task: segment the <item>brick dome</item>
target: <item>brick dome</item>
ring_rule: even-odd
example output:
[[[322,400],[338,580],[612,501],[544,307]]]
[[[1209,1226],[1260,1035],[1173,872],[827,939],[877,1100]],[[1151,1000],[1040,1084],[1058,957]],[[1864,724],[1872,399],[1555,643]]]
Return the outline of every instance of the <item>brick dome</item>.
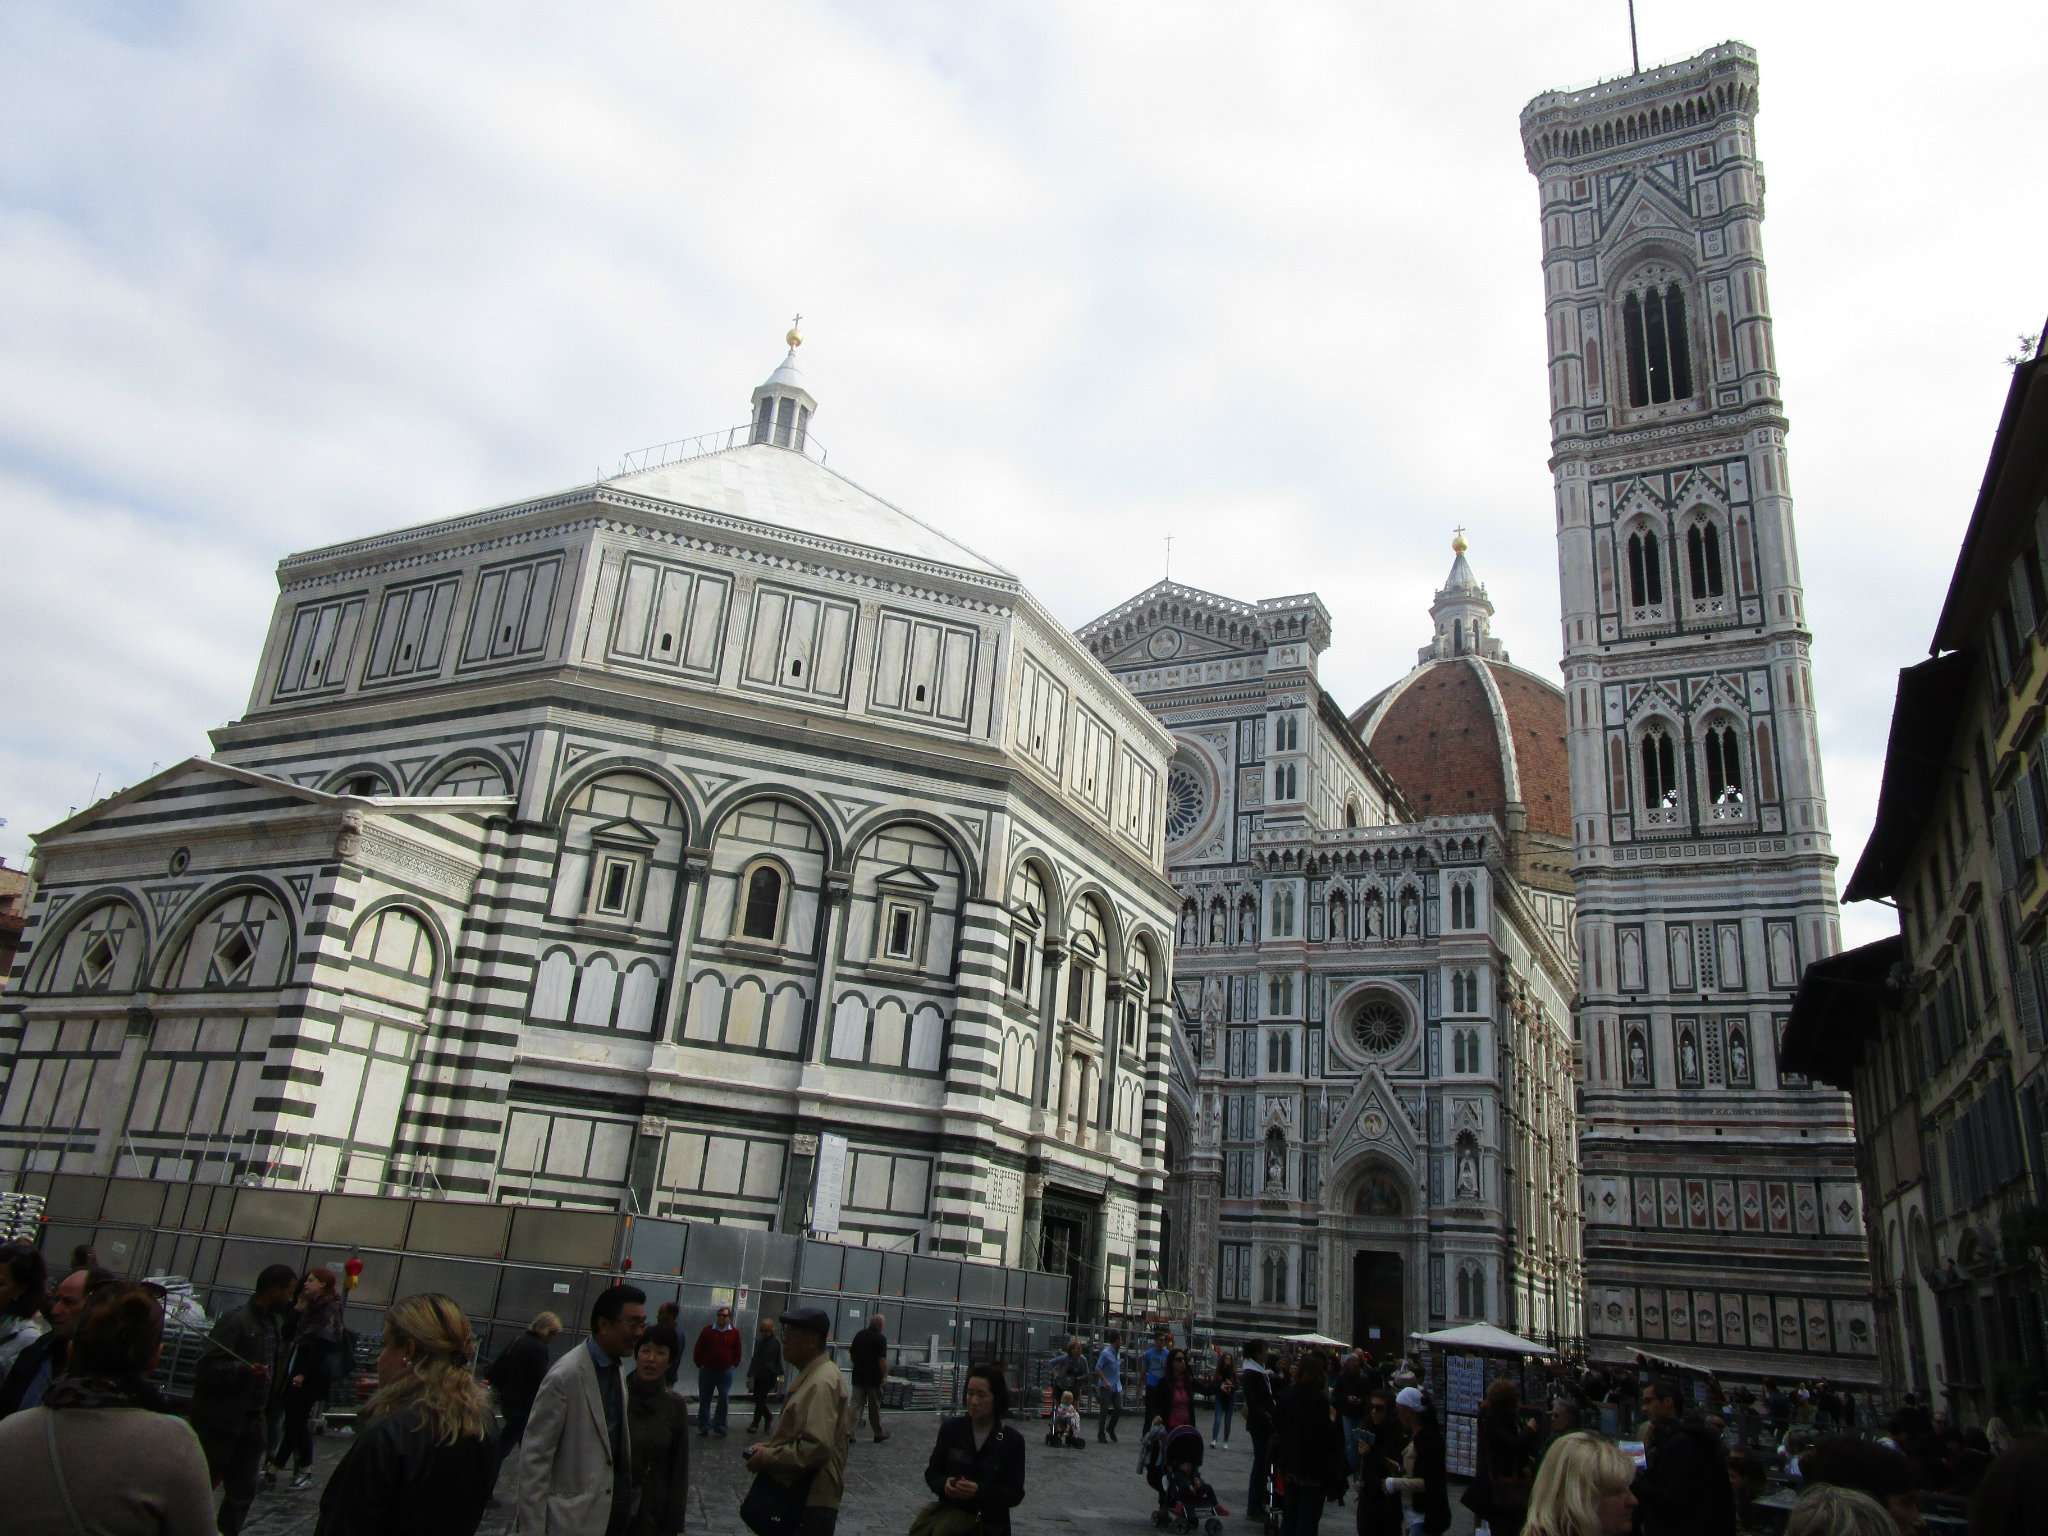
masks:
[[[1508,662],[1466,654],[1426,659],[1401,681],[1369,701],[1352,716],[1352,724],[1395,781],[1418,816],[1490,814],[1508,829],[1510,806],[1523,811],[1528,832],[1569,841],[1571,820],[1564,695],[1559,687]]]

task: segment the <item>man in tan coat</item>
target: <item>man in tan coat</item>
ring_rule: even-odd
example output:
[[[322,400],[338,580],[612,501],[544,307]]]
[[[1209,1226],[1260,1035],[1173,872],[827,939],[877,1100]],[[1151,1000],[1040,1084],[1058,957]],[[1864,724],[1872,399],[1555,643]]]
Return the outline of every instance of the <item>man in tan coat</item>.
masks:
[[[624,1376],[645,1326],[645,1294],[634,1287],[616,1284],[600,1294],[593,1304],[590,1334],[583,1344],[567,1351],[542,1378],[518,1452],[518,1476],[514,1528],[519,1536],[621,1536],[631,1516],[631,1484]]]
[[[810,1479],[800,1536],[832,1536],[844,1489],[844,1472],[851,1432],[848,1388],[838,1367],[825,1352],[832,1322],[826,1313],[815,1309],[797,1309],[782,1315],[784,1364],[792,1374],[782,1411],[769,1438],[746,1449],[748,1470],[769,1475],[786,1486]]]

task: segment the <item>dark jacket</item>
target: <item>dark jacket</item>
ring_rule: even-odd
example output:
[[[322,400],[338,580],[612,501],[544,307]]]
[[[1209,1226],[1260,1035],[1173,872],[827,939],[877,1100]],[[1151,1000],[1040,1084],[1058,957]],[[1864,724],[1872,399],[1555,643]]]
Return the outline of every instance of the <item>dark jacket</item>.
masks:
[[[273,1389],[281,1385],[284,1344],[280,1317],[276,1313],[259,1311],[252,1302],[223,1315],[208,1334],[208,1348],[197,1366],[190,1417],[196,1431],[203,1436],[232,1437],[260,1424]]]
[[[1341,1417],[1362,1421],[1366,1418],[1372,1387],[1363,1369],[1355,1372],[1340,1371],[1330,1386],[1333,1406]]]
[[[747,1377],[750,1382],[758,1384],[765,1380],[771,1384],[781,1378],[785,1367],[780,1336],[772,1335],[757,1336],[752,1355],[748,1363]]]
[[[1148,1430],[1155,1417],[1167,1419],[1169,1427],[1173,1427],[1169,1412],[1172,1403],[1174,1379],[1169,1366],[1169,1374],[1144,1392],[1143,1419]],[[1189,1404],[1188,1409],[1190,1425],[1196,1423],[1200,1413],[1195,1398],[1197,1384],[1191,1373],[1188,1379]]]
[[[1404,1520],[1401,1495],[1386,1493],[1384,1479],[1403,1475],[1402,1457],[1408,1439],[1393,1413],[1387,1413],[1384,1427],[1375,1431],[1368,1422],[1366,1433],[1372,1436],[1372,1445],[1360,1451],[1359,1466],[1361,1475],[1356,1520],[1358,1536],[1403,1536]]]
[[[1275,1398],[1270,1377],[1264,1369],[1253,1369],[1248,1365],[1240,1371],[1244,1415],[1248,1428],[1253,1434],[1263,1435],[1269,1432],[1274,1418]]]
[[[1448,1530],[1452,1522],[1449,1500],[1445,1442],[1441,1427],[1430,1417],[1419,1423],[1411,1440],[1416,1452],[1415,1471],[1424,1486],[1415,1496],[1415,1506],[1424,1517],[1424,1531],[1433,1536]]]
[[[690,1410],[685,1400],[659,1381],[650,1386],[629,1375],[627,1386],[627,1419],[632,1487],[637,1501],[629,1536],[674,1536],[683,1529],[688,1493],[688,1449]]]
[[[1011,1528],[1010,1512],[1025,1496],[1025,1451],[1023,1437],[1008,1424],[999,1420],[978,1450],[974,1443],[971,1420],[962,1416],[943,1421],[924,1475],[929,1490],[949,1507],[972,1510],[980,1516],[983,1536],[1007,1536]],[[978,1484],[974,1499],[964,1502],[947,1499],[943,1492],[947,1479],[958,1477]]]
[[[411,1409],[381,1416],[359,1430],[322,1492],[315,1536],[473,1536],[490,1498],[498,1467],[498,1449],[494,1433],[449,1444],[434,1444],[420,1415]]]
[[[1341,1429],[1331,1416],[1330,1399],[1321,1386],[1294,1385],[1281,1395],[1274,1412],[1272,1460],[1275,1470],[1295,1482],[1333,1492],[1342,1491],[1348,1476]]]
[[[525,1424],[542,1381],[551,1363],[548,1342],[529,1330],[511,1342],[481,1375],[496,1391],[500,1407],[506,1417],[508,1431]]]
[[[46,1362],[50,1364],[51,1381],[62,1374],[68,1349],[68,1339],[60,1338],[53,1330],[44,1332],[19,1354],[0,1388],[0,1419],[18,1411],[25,1393]]]
[[[1477,1420],[1474,1476],[1460,1502],[1475,1515],[1475,1521],[1486,1521],[1497,1536],[1517,1536],[1525,1516],[1536,1463],[1536,1438],[1516,1419],[1503,1420],[1497,1415],[1482,1413]]]
[[[1694,1415],[1658,1426],[1646,1447],[1646,1464],[1632,1485],[1638,1501],[1634,1528],[1644,1536],[1727,1536],[1735,1530],[1735,1507],[1722,1442]]]
[[[862,1389],[879,1388],[885,1378],[888,1343],[884,1333],[868,1326],[859,1331],[850,1343],[849,1352],[851,1363],[851,1386]]]

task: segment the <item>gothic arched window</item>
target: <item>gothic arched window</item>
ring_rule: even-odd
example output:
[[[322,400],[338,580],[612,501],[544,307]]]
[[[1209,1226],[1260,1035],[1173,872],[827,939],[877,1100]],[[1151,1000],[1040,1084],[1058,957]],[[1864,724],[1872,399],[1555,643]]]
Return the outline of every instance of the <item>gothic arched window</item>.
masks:
[[[1261,1264],[1262,1278],[1262,1304],[1286,1305],[1287,1274],[1288,1270],[1286,1257],[1278,1251],[1269,1250],[1264,1256]]]
[[[1733,725],[1724,719],[1709,725],[1705,733],[1704,743],[1709,801],[1716,807],[1740,807],[1744,802],[1739,738]]]
[[[1688,558],[1692,594],[1695,599],[1722,597],[1724,588],[1721,549],[1717,528],[1710,523],[1698,522],[1691,527],[1687,534]]]
[[[1644,527],[1631,534],[1628,541],[1629,580],[1631,603],[1636,606],[1654,605],[1663,601],[1660,541],[1653,530]]]
[[[1644,806],[1651,809],[1668,808],[1676,804],[1677,790],[1674,748],[1668,732],[1660,725],[1653,724],[1642,734],[1640,746]]]
[[[1692,391],[1685,299],[1680,283],[1653,283],[1626,296],[1623,303],[1623,322],[1629,374],[1629,404],[1635,408],[1690,397]]]

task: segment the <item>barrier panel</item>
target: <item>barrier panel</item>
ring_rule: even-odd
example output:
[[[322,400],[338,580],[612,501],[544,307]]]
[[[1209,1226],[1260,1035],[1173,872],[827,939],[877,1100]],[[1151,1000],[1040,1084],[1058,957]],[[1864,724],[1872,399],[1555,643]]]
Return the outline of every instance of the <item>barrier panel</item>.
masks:
[[[648,1316],[674,1301],[685,1353],[720,1306],[730,1307],[750,1351],[758,1320],[804,1304],[833,1317],[833,1342],[841,1347],[878,1312],[917,1404],[956,1405],[959,1369],[980,1359],[1000,1361],[1013,1381],[1030,1381],[1033,1365],[1065,1343],[1068,1277],[945,1257],[863,1248],[751,1228],[586,1211],[402,1195],[358,1195],[45,1173],[19,1176],[17,1192],[42,1199],[41,1247],[54,1270],[82,1243],[92,1246],[101,1265],[125,1276],[181,1276],[210,1318],[245,1302],[259,1271],[273,1263],[303,1270],[361,1259],[359,1286],[347,1295],[345,1322],[374,1358],[384,1310],[395,1298],[423,1291],[445,1292],[465,1310],[489,1362],[543,1310],[557,1312],[565,1327],[552,1346],[557,1356],[582,1338],[594,1296],[622,1278],[646,1292]],[[679,1386],[693,1390],[695,1375],[686,1357]],[[173,1374],[174,1395],[187,1385]]]

